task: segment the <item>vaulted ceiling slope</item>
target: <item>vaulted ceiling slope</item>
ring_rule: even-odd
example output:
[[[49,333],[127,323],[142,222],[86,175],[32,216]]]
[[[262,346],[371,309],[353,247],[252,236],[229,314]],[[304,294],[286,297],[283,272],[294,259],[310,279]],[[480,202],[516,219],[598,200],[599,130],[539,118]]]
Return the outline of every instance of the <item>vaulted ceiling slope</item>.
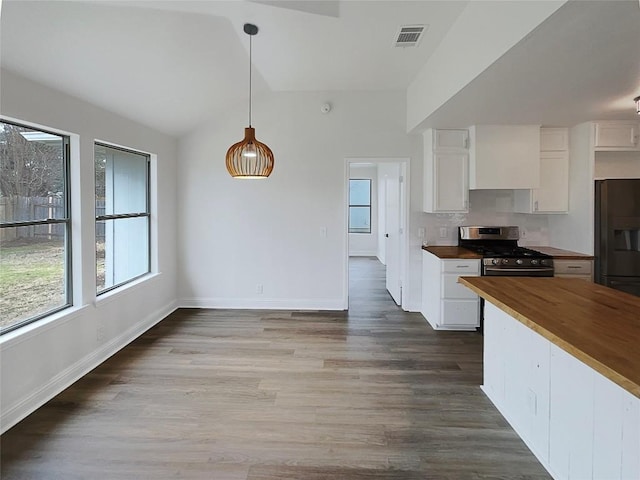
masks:
[[[404,90],[466,5],[466,1],[435,2],[431,1],[184,1],[37,1],[3,0],[1,19],[1,66],[18,74],[118,113],[170,134],[181,135],[202,121],[246,100],[248,83],[248,38],[242,31],[243,23],[256,23],[261,30],[254,41],[254,91],[257,96],[264,91],[309,91]],[[420,45],[414,48],[398,48],[393,45],[400,25],[429,25]]]
[[[539,124],[549,126],[572,126],[586,121],[615,119],[620,120],[638,120],[632,99],[640,94],[640,5],[638,0],[620,0],[590,1],[574,0],[566,3],[522,40],[425,120],[419,127],[467,126],[477,124]]]

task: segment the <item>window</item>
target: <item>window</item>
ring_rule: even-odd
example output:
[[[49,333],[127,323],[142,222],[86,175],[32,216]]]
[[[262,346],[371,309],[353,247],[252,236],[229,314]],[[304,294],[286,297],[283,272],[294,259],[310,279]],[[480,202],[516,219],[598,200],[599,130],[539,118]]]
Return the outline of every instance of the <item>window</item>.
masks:
[[[4,121],[0,121],[0,333],[5,333],[71,305],[71,270],[69,180],[69,137]]]
[[[95,143],[96,223],[96,279],[97,293],[101,294],[150,272],[150,224],[149,201],[149,155],[102,144]]]
[[[371,179],[349,179],[349,233],[371,233]]]

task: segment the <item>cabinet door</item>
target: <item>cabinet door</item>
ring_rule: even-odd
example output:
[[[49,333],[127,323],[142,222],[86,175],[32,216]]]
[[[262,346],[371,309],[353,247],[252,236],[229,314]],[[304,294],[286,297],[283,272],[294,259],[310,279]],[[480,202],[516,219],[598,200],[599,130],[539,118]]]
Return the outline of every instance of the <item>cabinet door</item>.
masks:
[[[471,189],[527,189],[538,188],[540,183],[540,127],[533,125],[477,125],[470,127],[470,166],[469,185]]]
[[[468,155],[465,153],[435,153],[433,166],[434,170],[432,193],[434,200],[433,212],[466,212],[468,203],[467,201],[468,191]],[[426,196],[430,192],[425,192]]]
[[[468,130],[439,129],[434,131],[434,149],[468,149]]]
[[[540,152],[568,151],[568,128],[540,128]]]
[[[623,123],[615,122],[601,122],[595,124],[595,145],[596,149],[612,149],[633,150],[638,149],[638,124],[630,122]]]
[[[442,310],[441,325],[444,327],[475,327],[479,326],[479,300],[442,300]]]
[[[533,212],[568,212],[569,194],[568,188],[569,182],[569,167],[568,156],[566,152],[546,152],[541,153],[540,164],[540,188],[533,190]]]

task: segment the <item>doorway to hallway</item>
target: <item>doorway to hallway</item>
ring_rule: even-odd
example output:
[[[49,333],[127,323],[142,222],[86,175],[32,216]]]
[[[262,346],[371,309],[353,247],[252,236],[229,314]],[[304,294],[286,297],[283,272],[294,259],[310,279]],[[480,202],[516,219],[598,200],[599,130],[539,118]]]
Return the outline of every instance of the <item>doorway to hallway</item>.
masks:
[[[345,207],[346,231],[345,274],[347,278],[345,296],[347,305],[351,305],[350,299],[351,291],[355,286],[351,279],[350,259],[361,257],[373,257],[382,265],[384,278],[384,288],[398,306],[403,306],[403,288],[405,284],[407,255],[408,189],[408,174],[409,166],[407,158],[347,158],[345,173],[346,203]],[[363,187],[370,187],[369,196],[363,195]]]

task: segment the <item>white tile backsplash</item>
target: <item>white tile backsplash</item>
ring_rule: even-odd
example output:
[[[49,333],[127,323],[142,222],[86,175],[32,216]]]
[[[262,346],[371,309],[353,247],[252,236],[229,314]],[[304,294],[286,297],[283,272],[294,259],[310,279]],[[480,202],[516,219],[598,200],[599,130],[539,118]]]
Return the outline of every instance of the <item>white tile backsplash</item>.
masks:
[[[518,244],[522,246],[533,245],[545,246],[549,244],[548,221],[548,215],[513,213],[513,190],[471,190],[469,194],[470,211],[466,213],[438,214],[421,214],[426,233],[424,240],[430,245],[458,245],[458,226],[465,225],[516,225],[520,227],[521,238]],[[448,238],[440,238],[441,227],[447,227]]]

